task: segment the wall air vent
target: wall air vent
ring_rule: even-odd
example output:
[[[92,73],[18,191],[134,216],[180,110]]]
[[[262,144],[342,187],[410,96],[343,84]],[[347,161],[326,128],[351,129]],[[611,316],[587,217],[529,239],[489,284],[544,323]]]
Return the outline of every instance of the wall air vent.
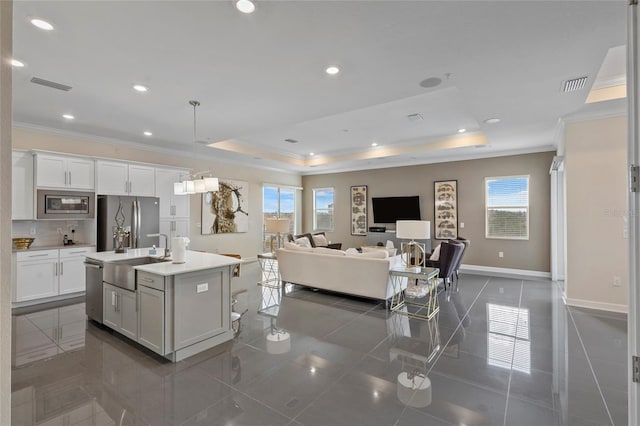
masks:
[[[55,89],[65,91],[70,91],[73,87],[43,79],[37,77],[33,77],[30,81],[35,84],[37,84]]]
[[[293,139],[285,139],[285,143],[286,142],[293,144],[297,143],[300,141]]]
[[[588,78],[587,76],[582,76],[584,77],[580,77],[564,81],[562,85],[562,92],[570,92],[580,90],[584,88]]]

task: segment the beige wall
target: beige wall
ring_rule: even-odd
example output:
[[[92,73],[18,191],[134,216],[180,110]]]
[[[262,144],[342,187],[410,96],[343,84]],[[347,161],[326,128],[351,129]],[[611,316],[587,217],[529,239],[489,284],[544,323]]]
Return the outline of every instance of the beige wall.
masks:
[[[343,247],[357,247],[366,243],[366,237],[350,236],[350,185],[368,185],[369,225],[372,225],[371,198],[375,197],[420,195],[422,220],[432,220],[432,235],[434,214],[433,195],[433,182],[437,180],[458,180],[458,197],[459,221],[466,225],[458,231],[460,235],[470,239],[471,244],[463,263],[470,265],[519,269],[548,272],[550,268],[550,184],[549,169],[554,152],[532,154],[414,166],[310,176],[303,176],[303,229],[310,232],[312,225],[312,188],[335,187],[335,231],[327,236],[334,242],[343,242]],[[530,174],[530,239],[526,241],[486,239],[484,225],[484,177],[491,177]],[[504,258],[498,258],[498,251],[504,252]]]
[[[566,124],[565,155],[567,236],[566,294],[570,304],[597,306],[615,309],[617,304],[620,310],[625,310],[628,303],[628,240],[624,236],[625,216],[627,212],[627,144],[626,117],[611,118]],[[613,287],[614,276],[620,277],[621,287]]]
[[[169,166],[188,168],[194,171],[211,170],[215,176],[249,182],[249,233],[243,233],[208,235],[201,235],[200,227],[201,219],[201,195],[190,195],[190,214],[191,218],[190,229],[191,248],[197,250],[215,251],[241,254],[244,258],[255,257],[257,253],[262,252],[262,184],[267,183],[301,186],[301,177],[297,175],[271,171],[233,164],[166,154],[113,144],[19,128],[14,128],[13,145],[15,149],[29,149],[46,150],[67,153],[151,163]]]
[[[9,61],[12,56],[12,0],[0,1],[0,187],[0,233],[2,237],[0,241],[0,425],[9,425],[11,420],[11,278],[11,189],[11,159],[12,77]]]

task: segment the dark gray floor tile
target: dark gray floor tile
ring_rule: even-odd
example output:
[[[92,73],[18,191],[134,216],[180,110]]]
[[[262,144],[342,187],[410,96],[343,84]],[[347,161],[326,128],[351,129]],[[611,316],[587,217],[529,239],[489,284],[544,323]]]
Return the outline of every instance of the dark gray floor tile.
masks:
[[[513,370],[510,385],[510,395],[525,401],[546,407],[550,409],[554,408],[553,385],[553,379],[552,374],[535,370],[531,370],[527,373]]]
[[[448,426],[453,424],[440,419],[433,417],[426,413],[422,412],[412,408],[407,408],[403,413],[400,418],[396,424],[398,426],[413,426],[417,425],[430,426]]]
[[[336,380],[335,371],[328,366],[317,364],[311,367],[294,362],[290,362],[276,369],[260,380],[247,387],[245,391],[251,397],[258,400],[273,409],[291,418],[295,417],[307,406],[330,387]]]
[[[405,406],[397,397],[396,383],[385,380],[378,377],[362,373],[352,373],[343,377],[326,392],[321,395],[294,419],[305,425],[392,425],[397,421],[404,410]]]
[[[508,385],[509,375],[509,370],[504,368],[495,366],[488,363],[486,358],[477,357],[463,352],[459,352],[453,356],[440,356],[430,371],[440,374],[475,385],[506,394]]]
[[[563,426],[561,415],[559,412],[555,411],[550,408],[537,405],[514,398],[510,397],[509,399],[505,423],[508,426]]]
[[[253,426],[258,425],[271,426],[288,425],[292,420],[278,413],[253,399],[241,394],[234,392],[232,395],[196,414],[180,425],[183,426],[194,426],[198,425],[207,426],[240,425]]]

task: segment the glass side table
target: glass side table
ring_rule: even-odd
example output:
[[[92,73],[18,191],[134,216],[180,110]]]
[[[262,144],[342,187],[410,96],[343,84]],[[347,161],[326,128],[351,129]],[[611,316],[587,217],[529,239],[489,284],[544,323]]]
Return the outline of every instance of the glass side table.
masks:
[[[275,253],[268,252],[256,255],[260,266],[260,278],[257,284],[261,287],[262,299],[259,307],[258,312],[267,314],[272,313],[277,313],[282,295],[282,283],[280,277],[277,257]]]
[[[389,308],[391,311],[417,318],[430,319],[434,317],[439,311],[439,306],[437,294],[437,279],[439,272],[439,268],[421,267],[395,267],[389,271],[393,292]],[[409,282],[407,289],[413,290],[414,296],[409,295],[407,290],[403,291],[402,284],[405,279]],[[415,312],[409,307],[416,307]],[[411,282],[417,282],[413,285]]]

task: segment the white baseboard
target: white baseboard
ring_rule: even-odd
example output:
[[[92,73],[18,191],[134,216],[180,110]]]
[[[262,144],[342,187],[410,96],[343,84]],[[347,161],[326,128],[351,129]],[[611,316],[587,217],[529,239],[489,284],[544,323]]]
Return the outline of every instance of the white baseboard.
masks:
[[[592,301],[588,300],[567,298],[565,296],[564,300],[566,305],[585,308],[615,312],[622,313],[628,313],[628,305]]]
[[[482,275],[490,275],[514,277],[529,277],[549,279],[551,278],[551,273],[549,272],[529,270],[483,266],[462,264],[460,270],[464,272],[474,273]]]

